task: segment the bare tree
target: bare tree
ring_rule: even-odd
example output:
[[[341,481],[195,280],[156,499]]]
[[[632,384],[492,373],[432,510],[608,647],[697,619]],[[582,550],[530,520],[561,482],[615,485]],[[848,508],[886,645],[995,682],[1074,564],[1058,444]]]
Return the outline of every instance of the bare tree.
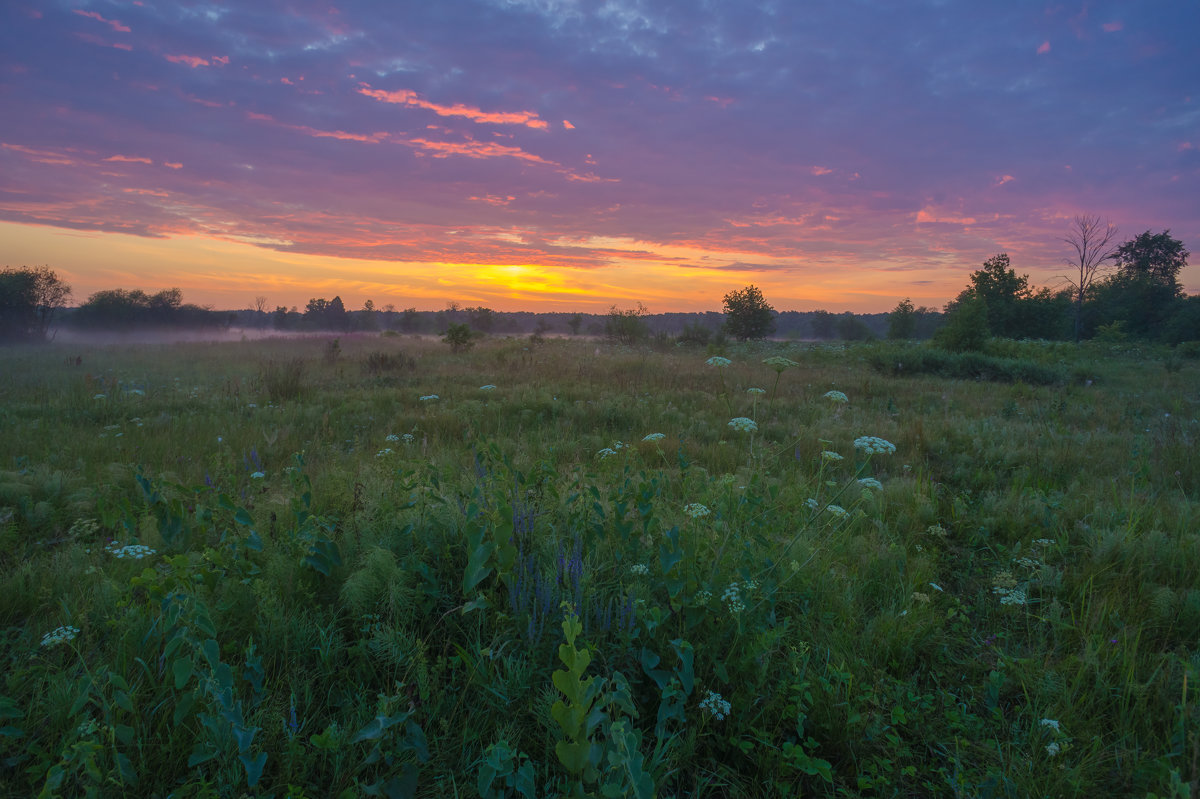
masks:
[[[1115,255],[1117,248],[1116,242],[1117,228],[1107,220],[1102,223],[1098,215],[1076,215],[1068,234],[1063,240],[1074,250],[1074,255],[1064,261],[1072,271],[1063,277],[1071,287],[1075,298],[1075,310],[1074,329],[1076,343],[1081,339],[1082,304],[1086,293],[1094,283],[1100,269]]]

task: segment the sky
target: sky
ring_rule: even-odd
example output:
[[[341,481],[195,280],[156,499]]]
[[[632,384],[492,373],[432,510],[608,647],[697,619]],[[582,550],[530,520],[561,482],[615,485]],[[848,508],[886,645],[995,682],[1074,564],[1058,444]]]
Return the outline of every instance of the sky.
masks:
[[[341,296],[347,307],[445,308],[448,303],[508,310],[601,312],[643,304],[652,312],[720,310],[724,294],[754,283],[777,310],[888,311],[902,298],[937,308],[956,295],[985,260],[1002,251],[1035,286],[1061,286],[1072,219],[1095,214],[1119,227],[1119,240],[1167,229],[1196,255],[1180,277],[1188,293],[1200,293],[1200,8],[1194,0],[1065,3],[865,0],[286,0],[215,2],[5,0],[0,6],[0,266],[48,265],[72,285],[76,303],[101,290],[182,288],[185,300],[224,309],[305,305],[309,298]]]

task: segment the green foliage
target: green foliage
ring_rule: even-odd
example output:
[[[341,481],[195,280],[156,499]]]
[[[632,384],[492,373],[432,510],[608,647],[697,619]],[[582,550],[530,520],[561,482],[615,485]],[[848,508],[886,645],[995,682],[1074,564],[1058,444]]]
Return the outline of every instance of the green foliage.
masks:
[[[907,340],[915,337],[917,324],[917,316],[915,308],[910,299],[904,298],[888,316],[888,324],[887,339],[892,340]]]
[[[466,323],[450,324],[441,339],[449,345],[452,353],[459,354],[467,352],[473,347],[482,334],[475,331]]]
[[[645,317],[649,311],[639,302],[636,308],[622,310],[612,306],[605,320],[605,335],[609,340],[622,345],[631,346],[641,343],[649,336],[649,329]]]
[[[903,344],[726,344],[720,370],[693,349],[594,352],[595,343],[554,338],[526,351],[523,341],[483,341],[465,362],[436,341],[405,340],[422,370],[383,381],[359,368],[311,370],[299,396],[270,404],[259,363],[320,360],[324,341],[283,339],[212,346],[38,349],[36,370],[21,351],[1,351],[0,418],[0,657],[0,752],[6,792],[24,796],[524,796],[1110,796],[1179,795],[1197,779],[1197,669],[1191,649],[1200,633],[1197,430],[1187,401],[1196,377],[1192,348],[1135,341],[1068,343],[990,339],[979,353]],[[362,364],[381,341],[342,336],[343,362]],[[753,442],[727,425],[736,415],[755,419]],[[62,362],[79,351],[101,382]]]
[[[725,295],[723,299],[724,312],[726,316],[725,327],[728,333],[740,341],[764,339],[775,331],[774,309],[764,298],[760,289],[752,284],[740,290],[733,291]]]
[[[1182,290],[1178,283],[1179,272],[1186,266],[1190,254],[1181,241],[1170,236],[1170,230],[1165,230],[1159,234],[1153,234],[1148,230],[1118,247],[1113,257],[1120,273],[1132,277],[1141,277],[1182,294]]]
[[[305,360],[294,358],[283,362],[267,361],[260,366],[260,379],[267,396],[272,403],[280,403],[300,397],[304,389]]]
[[[935,333],[933,341],[940,347],[952,352],[977,352],[983,349],[990,335],[988,320],[989,309],[985,301],[977,297],[968,297],[957,303],[953,309],[948,311],[945,324]]]

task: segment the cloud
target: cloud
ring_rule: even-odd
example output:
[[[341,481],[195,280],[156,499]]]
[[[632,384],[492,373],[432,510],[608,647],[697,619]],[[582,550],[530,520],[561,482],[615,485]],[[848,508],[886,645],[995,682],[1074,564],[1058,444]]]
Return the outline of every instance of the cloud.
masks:
[[[210,66],[211,62],[205,58],[189,55],[165,55],[166,60],[173,63],[184,64],[194,69],[203,66]]]
[[[576,126],[569,121],[564,119],[562,122],[564,129],[571,130],[575,129]]]
[[[534,112],[528,111],[506,112],[486,112],[479,108],[458,103],[451,105],[440,105],[420,98],[416,92],[408,90],[387,91],[370,88],[369,84],[364,83],[358,88],[358,93],[386,103],[402,105],[430,110],[439,116],[448,117],[463,117],[478,123],[509,125],[522,125],[530,128],[544,130],[549,129],[549,124]]]
[[[403,142],[418,149],[420,154],[428,154],[435,158],[446,158],[456,155],[474,159],[501,158],[513,158],[533,163],[555,166],[559,165],[526,151],[518,147],[505,145],[494,142],[480,142],[471,140],[460,142],[440,142],[416,137]]]
[[[118,21],[106,19],[98,12],[75,9],[72,13],[85,17],[94,19],[110,26],[114,31],[119,32],[128,33],[132,30]]]
[[[1013,176],[1008,174],[1003,175],[998,177],[993,185],[997,187],[1006,184],[1016,179]]]
[[[109,162],[138,163],[149,164],[153,164],[152,159],[138,156],[129,156],[118,154],[103,159],[104,161]]]
[[[1124,27],[1123,21],[1113,21],[1115,22],[1104,23],[1102,26],[1102,30],[1109,33],[1121,31]]]
[[[1036,53],[1039,55],[1045,54],[1050,52],[1051,48],[1050,42],[1046,40],[1038,47]]]

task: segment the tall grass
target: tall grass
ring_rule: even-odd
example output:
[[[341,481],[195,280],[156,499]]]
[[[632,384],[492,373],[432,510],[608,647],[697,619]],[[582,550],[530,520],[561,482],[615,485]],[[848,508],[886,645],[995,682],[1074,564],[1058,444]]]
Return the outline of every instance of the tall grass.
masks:
[[[885,346],[726,346],[727,369],[688,349],[640,350],[564,340],[489,340],[457,356],[436,340],[341,337],[337,359],[318,341],[94,349],[77,368],[51,349],[1,352],[0,417],[0,650],[7,664],[0,694],[0,751],[6,788],[16,795],[383,796],[1182,795],[1200,779],[1200,713],[1196,701],[1200,623],[1196,364],[1103,349],[1009,343],[994,356],[1083,380],[994,382],[870,367],[895,357]],[[762,360],[777,354],[796,363],[778,372]],[[896,445],[872,453],[864,435]]]

